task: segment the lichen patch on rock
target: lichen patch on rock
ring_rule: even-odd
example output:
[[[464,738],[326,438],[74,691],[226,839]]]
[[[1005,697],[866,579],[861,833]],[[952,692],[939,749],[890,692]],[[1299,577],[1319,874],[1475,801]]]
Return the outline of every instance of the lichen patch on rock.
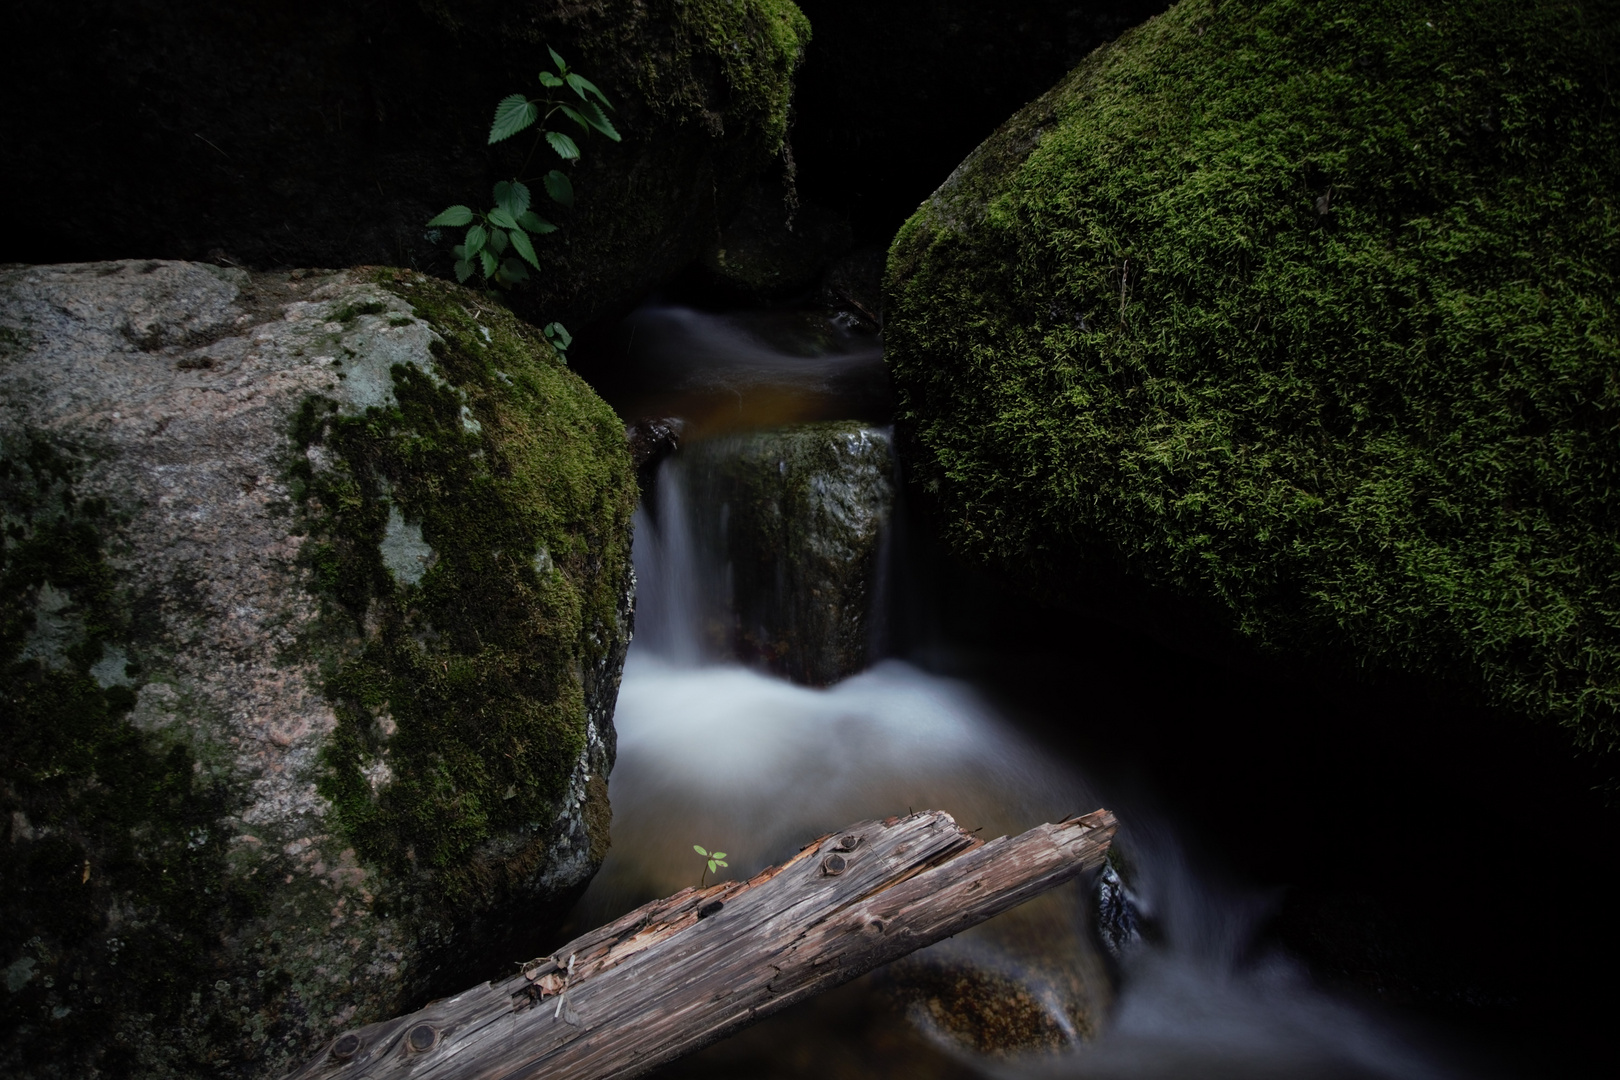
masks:
[[[612,766],[612,706],[629,629],[628,525],[635,487],[620,424],[537,335],[453,287],[392,271],[255,275],[184,263],[124,262],[0,270],[0,322],[15,347],[0,370],[0,692],[5,699],[0,805],[10,823],[0,869],[8,883],[0,925],[0,965],[16,988],[0,998],[0,1067],[12,1075],[274,1075],[340,1026],[390,1014],[465,972],[446,965],[456,954],[491,946],[519,903],[531,921],[581,887],[606,851],[587,791]],[[477,351],[466,340],[474,324],[491,332]],[[544,549],[555,565],[543,581],[534,563]]]

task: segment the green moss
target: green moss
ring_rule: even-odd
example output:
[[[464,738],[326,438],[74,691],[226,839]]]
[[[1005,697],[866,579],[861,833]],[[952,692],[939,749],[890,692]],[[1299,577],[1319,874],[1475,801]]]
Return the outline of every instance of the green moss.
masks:
[[[385,313],[387,309],[386,305],[377,301],[371,301],[344,305],[335,312],[332,317],[336,321],[345,324],[350,324],[363,315],[376,315]]]
[[[106,504],[74,493],[84,457],[37,437],[0,455],[0,748],[0,809],[9,830],[0,852],[0,966],[14,974],[0,1000],[0,1043],[7,1069],[129,1073],[137,1027],[158,1016],[171,1028],[188,1009],[194,985],[214,976],[223,928],[255,907],[253,898],[224,874],[228,830],[220,822],[239,803],[238,794],[203,768],[190,747],[142,734],[125,720],[137,696],[114,672],[100,680],[91,673],[110,646],[130,646],[134,619],[103,554],[118,521]],[[190,1013],[193,1022],[229,1029],[236,1023],[223,1002]],[[163,1055],[182,1071],[207,1064],[174,1045]],[[139,675],[138,663],[129,664],[122,675]]]
[[[539,246],[546,269],[507,298],[528,320],[540,326],[557,319],[576,328],[628,302],[677,271],[705,248],[739,209],[746,189],[757,176],[780,165],[796,71],[810,39],[809,22],[789,0],[584,0],[539,14],[528,6],[431,2],[422,3],[425,14],[505,71],[497,96],[530,87],[549,47],[598,84],[615,105],[614,118],[623,142],[594,138],[582,144],[583,157],[569,169],[578,200],[575,207],[548,210],[560,228]],[[487,198],[488,183],[529,168],[518,140],[491,148],[490,173],[478,190],[457,186],[424,197],[436,205]]]
[[[406,364],[393,367],[395,404],[347,416],[321,400],[307,400],[294,422],[294,441],[302,448],[319,445],[335,466],[317,471],[295,457],[295,482],[310,525],[302,556],[327,604],[327,619],[356,643],[327,662],[326,689],[340,721],[325,755],[320,791],[334,803],[334,823],[365,859],[398,876],[427,869],[449,900],[497,886],[508,869],[478,854],[485,842],[547,822],[586,743],[583,671],[612,646],[606,635],[580,629],[613,627],[628,568],[628,526],[636,491],[621,423],[535,332],[503,311],[478,308],[464,291],[438,281],[386,272],[381,277],[439,334],[432,375]],[[433,560],[415,582],[384,564],[391,517],[395,528],[418,528]]]
[[[695,505],[712,511],[695,515],[702,546],[725,553],[729,611],[711,612],[707,624],[720,650],[811,685],[829,685],[858,671],[867,664],[868,620],[881,531],[891,505],[892,454],[888,437],[857,422],[830,422],[726,436],[693,445],[684,452],[686,484]]]
[[[791,0],[692,0],[690,18],[703,29],[705,49],[719,61],[732,95],[729,112],[741,123],[759,128],[771,152],[779,150],[785,138],[792,95],[794,74],[812,37],[809,21]]]
[[[1620,740],[1620,503],[1616,503],[1620,276],[1620,110],[1608,69],[1619,41],[1614,3],[1186,1],[1091,57],[1054,91],[1007,123],[902,230],[891,251],[886,342],[921,480],[937,494],[954,543],[1053,589],[1098,559],[1224,606],[1238,629],[1269,648],[1329,651],[1357,662],[1462,677],[1499,705],[1566,723],[1581,746],[1611,748]]]

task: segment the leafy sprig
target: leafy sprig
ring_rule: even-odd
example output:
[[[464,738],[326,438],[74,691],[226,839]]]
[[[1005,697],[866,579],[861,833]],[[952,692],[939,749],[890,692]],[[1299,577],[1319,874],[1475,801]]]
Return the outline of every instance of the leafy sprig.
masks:
[[[711,853],[699,845],[694,844],[692,849],[707,860],[707,868],[700,877],[700,887],[702,887],[707,873],[716,871],[717,867],[728,867],[728,863],[724,861],[727,853],[716,851]]]
[[[456,259],[453,270],[461,283],[480,273],[488,284],[507,289],[529,279],[528,268],[541,269],[533,238],[555,232],[558,227],[534,211],[532,191],[526,182],[516,177],[496,183],[493,192],[494,208],[480,212],[461,204],[453,205],[428,221],[429,227],[467,228],[463,241],[452,249]],[[525,173],[542,140],[568,165],[580,159],[579,144],[569,135],[546,126],[558,112],[579,126],[586,135],[594,130],[617,142],[622,139],[605,112],[613,108],[605,95],[591,81],[570,70],[555,49],[548,49],[556,71],[540,71],[539,80],[545,90],[572,90],[575,99],[510,95],[498,102],[487,142],[494,145],[532,127],[539,127],[524,168]],[[576,199],[572,182],[566,172],[553,168],[539,179],[547,196],[557,204],[571,209]],[[558,323],[547,327],[545,336],[562,350],[571,339]]]

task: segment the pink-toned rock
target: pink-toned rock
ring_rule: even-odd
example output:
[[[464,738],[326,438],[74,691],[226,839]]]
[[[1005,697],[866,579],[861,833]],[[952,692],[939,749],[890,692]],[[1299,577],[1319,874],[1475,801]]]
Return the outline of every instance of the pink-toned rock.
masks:
[[[613,702],[629,629],[628,522],[635,486],[620,424],[539,338],[471,294],[399,271],[256,275],[197,264],[138,262],[0,268],[0,617],[0,690],[7,698],[0,803],[12,825],[0,849],[0,966],[7,973],[0,1070],[8,1075],[272,1075],[340,1027],[394,1013],[477,970],[493,976],[514,924],[543,927],[589,878],[605,851]],[[451,528],[457,512],[505,531]],[[425,433],[447,401],[447,429]],[[476,598],[485,581],[502,603]]]

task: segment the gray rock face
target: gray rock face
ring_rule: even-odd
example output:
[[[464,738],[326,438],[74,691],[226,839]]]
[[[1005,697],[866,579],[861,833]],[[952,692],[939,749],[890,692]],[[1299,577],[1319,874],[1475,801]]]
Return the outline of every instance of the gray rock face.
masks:
[[[699,548],[724,553],[726,571],[720,588],[729,593],[731,646],[737,655],[804,683],[823,686],[860,670],[867,662],[871,611],[882,537],[894,499],[892,447],[888,430],[851,422],[810,425],[724,437],[691,446],[683,451],[686,482],[695,506]]]
[[[274,1075],[345,1026],[384,1016],[491,962],[480,950],[513,944],[508,925],[534,926],[584,885],[605,853],[613,704],[630,627],[629,518],[636,492],[620,423],[536,335],[447,284],[396,271],[261,275],[182,262],[0,268],[0,695],[0,804],[10,828],[0,851],[0,1071],[13,1076]]]

